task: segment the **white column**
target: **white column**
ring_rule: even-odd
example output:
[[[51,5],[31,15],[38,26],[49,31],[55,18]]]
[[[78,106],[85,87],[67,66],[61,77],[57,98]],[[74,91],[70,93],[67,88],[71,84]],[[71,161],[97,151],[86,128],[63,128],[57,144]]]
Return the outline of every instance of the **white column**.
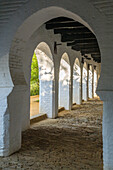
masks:
[[[53,105],[52,109],[53,108],[52,114],[53,112],[53,118],[57,117],[58,115],[58,109],[59,105],[58,107],[59,92],[58,88],[59,86],[59,70],[58,66],[56,66],[57,61],[56,63],[55,61],[54,66],[54,76],[55,74],[53,85],[53,98],[52,102],[53,100],[52,107]]]
[[[87,101],[89,97],[89,63],[87,66]]]
[[[70,110],[70,65],[63,59],[61,59],[60,71],[59,76],[59,107],[63,107],[67,110]]]
[[[70,66],[71,74],[70,72],[71,76],[70,79],[69,92],[69,110],[73,109],[72,108],[73,100],[73,65]]]
[[[5,56],[1,57],[0,58],[0,99],[0,156],[8,156],[13,153],[20,149],[21,145],[21,125],[22,127],[21,115],[23,110],[22,103],[23,105],[23,96],[25,89],[23,88],[24,84],[23,86],[18,86],[18,85],[15,87],[12,82],[9,70],[8,55]],[[14,97],[13,95],[14,93]],[[20,103],[21,105],[19,105]]]
[[[97,85],[97,78],[98,80],[97,70],[95,66],[94,73],[94,97],[97,97],[96,91]]]
[[[10,92],[10,88],[8,89],[9,88],[5,89],[4,87],[4,93],[3,91],[3,87],[0,91],[2,91],[3,95],[3,99],[1,101],[3,107],[0,108],[0,120],[1,124],[0,129],[0,156],[7,156],[15,152],[21,148],[21,139],[22,123],[22,119],[24,112],[25,105],[24,96],[27,89],[26,85],[15,85],[12,91],[8,97],[6,99],[5,96],[5,91],[9,90]],[[0,93],[1,95],[1,92]]]
[[[76,67],[73,69],[73,103],[80,104],[81,104],[81,94],[82,96],[81,89],[81,70],[80,65],[79,67],[76,63],[74,66]]]
[[[102,131],[103,137],[103,158],[104,170],[113,170],[113,92],[111,91],[105,91],[101,92],[98,92],[99,97],[100,95],[101,100],[105,101],[103,103],[103,123],[102,121],[103,129],[102,127],[103,133]]]
[[[67,110],[69,110],[70,109],[69,104],[69,81],[63,82],[65,81],[60,81],[59,84],[59,107],[63,107]],[[67,84],[64,84],[65,83]]]
[[[88,95],[89,98],[93,98],[93,96],[92,96],[92,88],[93,86],[92,86],[92,70],[89,68],[89,95]],[[89,66],[90,67],[90,66]]]
[[[40,83],[39,99],[39,113],[42,114],[48,114],[46,115],[50,118],[53,118],[53,113],[52,115],[53,110],[52,108],[53,104],[52,106],[53,102],[52,104],[53,94],[53,80],[48,80],[50,81],[46,80],[41,80]]]
[[[83,93],[82,91],[83,96],[82,94],[82,99],[85,101],[87,101],[87,71],[85,67],[83,67],[83,71],[82,80],[82,87]]]
[[[108,33],[108,29],[104,29],[105,33],[104,31],[102,35],[100,32],[100,42],[99,42],[101,54],[101,60],[102,58],[101,67],[101,74],[98,82],[97,93],[97,94],[103,102],[103,158],[104,170],[113,170],[113,33],[109,31],[109,35]],[[112,28],[112,25],[111,26]]]
[[[10,153],[10,139],[9,135],[10,131],[9,132],[10,128],[10,116],[8,106],[7,96],[9,95],[12,90],[12,88],[8,87],[10,88],[6,87],[7,88],[3,87],[0,87],[0,156],[8,156]]]
[[[54,118],[56,116],[53,113],[53,101],[55,96],[54,95],[54,66],[52,59],[52,58],[49,57],[43,52],[38,49],[36,49],[35,52],[37,57],[39,69],[39,78],[40,82],[39,99],[39,113],[42,114],[48,114],[46,115],[50,118]]]
[[[92,98],[94,98],[94,66],[92,66]]]
[[[80,82],[80,98],[79,96],[80,100],[80,104],[82,104],[82,97],[83,93],[82,86],[83,86],[82,82],[83,70],[83,64],[81,62],[81,69],[80,67],[81,71]]]

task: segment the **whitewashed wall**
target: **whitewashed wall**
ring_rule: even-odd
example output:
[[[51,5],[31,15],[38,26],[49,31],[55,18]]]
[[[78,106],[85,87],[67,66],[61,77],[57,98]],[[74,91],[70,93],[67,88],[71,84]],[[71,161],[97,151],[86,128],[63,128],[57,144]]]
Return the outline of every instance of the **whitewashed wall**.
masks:
[[[82,91],[83,89],[82,95],[82,99],[85,101],[87,101],[87,67],[86,69],[83,65],[83,69],[82,82]]]
[[[0,134],[0,141],[2,141],[0,145],[0,155],[9,155],[14,152],[18,150],[21,146],[21,131],[29,128],[29,103],[29,95],[30,67],[30,63],[34,50],[39,43],[44,41],[49,45],[51,50],[54,55],[55,73],[54,98],[53,96],[53,110],[54,118],[57,114],[58,106],[58,73],[60,57],[59,56],[63,55],[59,51],[61,51],[61,47],[63,53],[66,51],[70,53],[72,58],[80,57],[80,52],[73,51],[64,44],[60,47],[58,47],[58,53],[54,54],[54,45],[54,41],[58,40],[59,43],[60,39],[55,38],[55,35],[51,34],[44,29],[39,32],[37,31],[43,23],[53,18],[61,16],[68,17],[80,22],[91,30],[93,30],[99,41],[99,44],[103,43],[103,37],[105,37],[105,33],[107,38],[104,39],[104,42],[106,42],[110,39],[112,43],[112,37],[108,37],[106,25],[112,26],[110,24],[106,24],[106,19],[104,15],[101,15],[97,8],[87,0],[86,1],[82,0],[72,0],[71,2],[67,0],[58,2],[57,0],[54,1],[50,0],[49,2],[43,1],[39,1],[35,0],[33,1],[29,0],[22,4],[22,7],[18,6],[18,10],[14,11],[13,15],[8,15],[8,21],[0,27],[0,61],[1,65],[0,74],[0,91],[4,92],[0,95],[0,99],[2,104],[0,107],[1,119]],[[108,67],[113,68],[112,65],[113,62],[108,62],[113,59],[109,48],[104,56],[103,54],[103,63],[106,64],[102,67],[103,71],[103,74],[100,83],[103,88],[101,89],[105,89],[113,87],[112,69],[103,69]],[[104,82],[107,82],[108,76],[106,76],[109,72],[111,83],[109,86],[101,81],[104,79]],[[10,121],[8,121],[7,117],[10,117]],[[103,49],[107,49],[102,46],[101,47]],[[106,63],[106,55],[108,58]],[[101,90],[100,85],[98,90]],[[110,53],[111,57],[107,55]],[[107,43],[107,45],[111,43]]]
[[[63,107],[67,110],[69,110],[69,96],[70,98],[69,94],[70,78],[70,67],[69,63],[62,58],[61,59],[60,65],[59,76],[59,108],[62,107]]]
[[[97,72],[98,71],[94,70],[94,97],[97,97],[96,91],[97,87]]]
[[[80,104],[81,104],[81,96],[79,95],[81,95],[80,91],[81,89],[80,84],[81,86],[80,80],[81,82],[81,71],[80,66],[76,63],[76,59],[73,67],[73,103]]]
[[[48,117],[51,118],[53,117],[52,112],[53,111],[52,108],[53,91],[54,72],[54,67],[52,59],[52,53],[51,56],[47,56],[44,52],[38,49],[38,46],[35,51],[35,53],[37,57],[39,69],[39,79],[40,83],[39,98],[39,113],[42,114],[47,114]],[[46,43],[42,43],[42,46],[48,46],[44,44]]]
[[[89,98],[92,98],[93,97],[92,90],[92,67],[90,65],[89,72]]]

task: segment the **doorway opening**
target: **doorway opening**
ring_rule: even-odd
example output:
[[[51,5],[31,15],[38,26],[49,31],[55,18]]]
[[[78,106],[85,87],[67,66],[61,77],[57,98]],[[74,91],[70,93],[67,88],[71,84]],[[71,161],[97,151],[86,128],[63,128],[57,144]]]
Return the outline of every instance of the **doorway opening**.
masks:
[[[52,54],[49,47],[45,42],[41,42],[36,48],[34,52],[33,59],[32,57],[31,72],[30,89],[30,116],[32,119],[32,116],[37,116],[41,114],[46,114],[48,118],[49,117],[52,118],[52,108],[53,92],[53,88],[54,70],[54,66],[53,61]]]

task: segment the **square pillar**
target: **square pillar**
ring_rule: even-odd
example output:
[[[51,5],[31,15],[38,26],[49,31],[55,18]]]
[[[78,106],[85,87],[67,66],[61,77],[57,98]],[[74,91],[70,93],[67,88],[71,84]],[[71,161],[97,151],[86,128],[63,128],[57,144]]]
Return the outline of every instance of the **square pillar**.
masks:
[[[100,97],[102,101],[103,99],[103,118],[102,127],[103,143],[103,158],[104,170],[113,170],[113,92],[111,91],[97,91],[97,93]]]
[[[89,97],[89,63],[87,66],[87,100]]]
[[[92,98],[94,98],[94,66],[92,66]]]

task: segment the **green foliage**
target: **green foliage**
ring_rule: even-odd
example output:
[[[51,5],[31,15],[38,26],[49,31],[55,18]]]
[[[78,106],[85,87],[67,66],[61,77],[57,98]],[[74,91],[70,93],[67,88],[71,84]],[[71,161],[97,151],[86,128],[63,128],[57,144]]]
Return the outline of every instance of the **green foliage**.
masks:
[[[30,94],[31,96],[35,95],[39,95],[39,71],[37,59],[35,52],[32,59],[31,69],[31,73],[30,88]]]
[[[30,96],[39,95],[39,85],[38,87],[37,83],[31,83],[30,88]]]

